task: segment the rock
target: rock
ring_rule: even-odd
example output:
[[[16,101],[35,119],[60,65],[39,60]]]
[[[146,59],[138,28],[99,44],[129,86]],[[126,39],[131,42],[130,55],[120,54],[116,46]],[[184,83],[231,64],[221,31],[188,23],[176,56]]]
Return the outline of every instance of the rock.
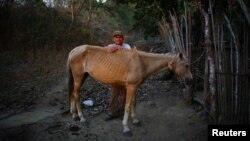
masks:
[[[92,107],[94,104],[93,100],[89,99],[90,100],[86,100],[82,102],[85,106],[87,106]]]

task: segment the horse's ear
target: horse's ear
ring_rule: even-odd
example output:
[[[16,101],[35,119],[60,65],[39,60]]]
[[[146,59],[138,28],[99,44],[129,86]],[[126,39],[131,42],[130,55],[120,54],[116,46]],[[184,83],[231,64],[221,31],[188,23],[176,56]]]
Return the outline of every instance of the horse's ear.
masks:
[[[183,59],[183,54],[181,53],[179,53],[179,58],[182,59]]]
[[[172,68],[174,61],[173,60],[168,63],[168,67],[171,71],[173,67]]]

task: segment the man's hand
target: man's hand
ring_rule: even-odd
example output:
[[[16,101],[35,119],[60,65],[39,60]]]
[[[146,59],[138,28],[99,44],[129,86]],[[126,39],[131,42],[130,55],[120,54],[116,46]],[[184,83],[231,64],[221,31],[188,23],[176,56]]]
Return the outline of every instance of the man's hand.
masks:
[[[108,47],[107,48],[107,52],[112,53],[117,51],[118,50],[122,50],[123,49],[122,46],[118,45],[114,45],[116,46]]]

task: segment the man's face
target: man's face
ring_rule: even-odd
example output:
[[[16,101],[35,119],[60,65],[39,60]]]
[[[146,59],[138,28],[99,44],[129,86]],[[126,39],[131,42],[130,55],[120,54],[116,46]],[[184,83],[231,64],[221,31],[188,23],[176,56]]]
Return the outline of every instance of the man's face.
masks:
[[[123,43],[123,37],[121,36],[114,36],[113,38],[113,42],[117,45],[122,45]]]

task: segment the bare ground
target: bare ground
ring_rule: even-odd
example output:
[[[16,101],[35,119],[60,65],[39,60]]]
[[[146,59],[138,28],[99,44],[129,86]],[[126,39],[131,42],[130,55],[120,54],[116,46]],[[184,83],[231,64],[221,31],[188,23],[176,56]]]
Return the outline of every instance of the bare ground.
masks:
[[[81,95],[81,101],[91,98],[95,102],[93,107],[87,107],[82,105],[83,112],[88,121],[88,125],[82,125],[77,121],[73,121],[69,112],[69,108],[66,81],[68,80],[64,74],[47,77],[41,77],[40,80],[33,80],[29,87],[28,83],[22,85],[30,90],[24,92],[35,95],[26,105],[22,103],[15,107],[8,110],[2,110],[0,124],[0,140],[3,141],[46,141],[50,140],[55,141],[60,141],[64,140],[71,141],[79,140],[84,141],[197,141],[202,141],[207,140],[207,122],[202,117],[198,106],[192,106],[186,105],[181,88],[179,83],[175,81],[165,81],[161,80],[156,77],[149,79],[142,84],[137,94],[137,110],[138,116],[142,124],[139,128],[128,122],[134,136],[125,138],[122,133],[122,118],[115,119],[111,121],[104,121],[108,107],[109,97],[109,87],[88,78],[85,84],[82,88]],[[37,84],[42,83],[41,86]]]
[[[34,52],[22,52],[14,50],[15,51],[5,51],[0,54],[0,79],[1,83],[0,88],[0,141],[73,141],[77,140],[86,141],[197,141],[202,141],[207,140],[207,122],[204,118],[202,109],[197,105],[186,105],[180,83],[175,79],[167,81],[162,78],[164,74],[159,74],[146,80],[137,91],[137,113],[141,123],[140,127],[133,126],[130,120],[129,125],[133,133],[133,137],[125,137],[122,133],[122,117],[111,121],[104,121],[109,106],[110,92],[109,86],[101,84],[90,78],[86,80],[81,90],[81,102],[91,98],[94,102],[94,106],[90,107],[82,106],[83,113],[88,121],[88,125],[82,125],[77,121],[73,120],[69,112],[69,106],[67,90],[67,76],[65,73],[65,66],[68,50],[53,50],[37,50],[34,57]]]

